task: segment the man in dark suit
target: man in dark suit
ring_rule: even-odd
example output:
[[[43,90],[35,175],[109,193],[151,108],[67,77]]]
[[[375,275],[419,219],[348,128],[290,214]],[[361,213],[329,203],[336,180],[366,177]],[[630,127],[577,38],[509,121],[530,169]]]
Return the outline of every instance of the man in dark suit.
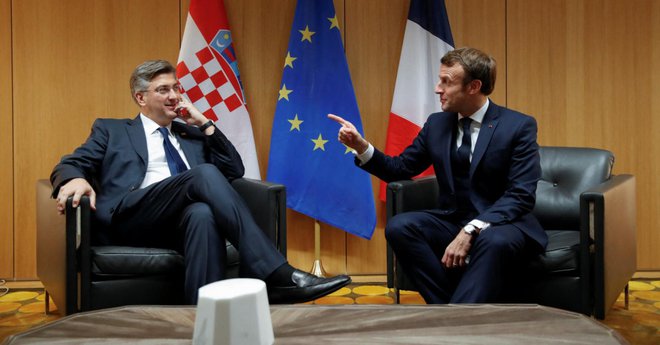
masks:
[[[244,168],[239,154],[221,131],[189,102],[181,96],[175,68],[165,60],[145,61],[135,69],[130,79],[132,97],[140,108],[140,114],[134,119],[97,119],[88,140],[70,155],[64,156],[50,175],[58,210],[63,214],[67,198],[73,196],[73,205],[77,206],[82,195],[88,195],[98,223],[103,230],[100,237],[111,243],[132,246],[160,246],[181,250],[185,258],[185,295],[187,303],[196,304],[199,287],[224,278],[224,263],[226,259],[225,238],[240,250],[242,275],[265,280],[271,303],[296,303],[315,299],[338,289],[351,281],[348,276],[342,275],[331,278],[319,278],[291,267],[257,225],[243,201],[230,185],[228,181],[243,176]],[[177,117],[186,123],[176,122]]]
[[[478,50],[470,48],[462,48],[447,53],[441,60],[439,79],[435,91],[440,97],[443,112],[431,114],[415,139],[399,156],[390,157],[377,150],[360,135],[352,124],[337,116],[330,114],[330,118],[342,124],[337,139],[357,151],[356,163],[363,169],[387,182],[412,178],[432,165],[435,171],[440,193],[438,209],[403,213],[392,218],[386,226],[385,235],[397,258],[427,303],[476,303],[493,302],[501,298],[506,277],[524,262],[527,255],[540,252],[547,245],[547,238],[539,223],[530,212],[534,207],[536,186],[541,174],[538,151],[536,122],[532,117],[498,106],[488,99],[496,79],[496,65],[493,58]]]

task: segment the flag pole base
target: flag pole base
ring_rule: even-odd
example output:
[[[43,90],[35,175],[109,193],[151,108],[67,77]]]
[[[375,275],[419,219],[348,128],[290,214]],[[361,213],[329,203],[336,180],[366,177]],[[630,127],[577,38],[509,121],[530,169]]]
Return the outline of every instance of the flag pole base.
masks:
[[[318,259],[314,261],[313,266],[310,272],[311,274],[321,278],[323,278],[327,277],[327,274],[322,265],[322,263],[320,259]]]
[[[315,234],[315,259],[310,273],[318,277],[323,278],[327,277],[327,274],[323,267],[321,261],[320,238],[320,224],[318,220],[315,220],[314,224]]]

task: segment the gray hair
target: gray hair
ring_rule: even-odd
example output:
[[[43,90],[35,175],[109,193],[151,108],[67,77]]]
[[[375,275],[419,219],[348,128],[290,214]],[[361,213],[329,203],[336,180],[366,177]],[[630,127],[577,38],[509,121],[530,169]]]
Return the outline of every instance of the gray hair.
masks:
[[[131,96],[133,101],[137,103],[135,96],[135,92],[147,91],[150,83],[153,79],[162,74],[167,74],[171,73],[176,74],[176,69],[170,62],[163,60],[148,60],[137,66],[130,77],[130,82]]]

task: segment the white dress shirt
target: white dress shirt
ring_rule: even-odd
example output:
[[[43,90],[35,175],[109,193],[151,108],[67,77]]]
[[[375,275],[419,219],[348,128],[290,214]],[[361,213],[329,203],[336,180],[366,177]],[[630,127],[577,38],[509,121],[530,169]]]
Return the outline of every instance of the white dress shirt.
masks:
[[[471,163],[472,156],[484,117],[487,110],[489,104],[489,100],[487,98],[485,104],[478,110],[473,114],[468,117],[472,119],[470,127],[471,146],[470,159]],[[461,147],[462,141],[463,131],[462,126],[459,121],[458,128],[458,133],[456,137],[456,146],[457,150]],[[458,120],[459,120],[464,117],[460,114],[458,114]]]
[[[165,153],[162,134],[158,131],[159,125],[149,118],[142,114],[139,114],[144,128],[148,152],[148,161],[146,175],[139,188],[144,188],[152,184],[171,176]],[[187,167],[190,168],[189,164],[179,142],[176,137],[171,133],[171,125],[168,127],[169,139],[180,155]]]

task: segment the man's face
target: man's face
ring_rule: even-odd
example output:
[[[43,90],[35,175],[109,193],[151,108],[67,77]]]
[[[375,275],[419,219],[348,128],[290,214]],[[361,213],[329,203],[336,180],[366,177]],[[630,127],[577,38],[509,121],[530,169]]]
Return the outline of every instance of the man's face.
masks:
[[[161,125],[167,125],[178,116],[176,109],[181,97],[178,87],[178,82],[174,74],[170,73],[157,75],[150,83],[146,91],[137,92],[135,96],[143,114]]]
[[[463,82],[465,74],[463,67],[460,64],[456,63],[452,66],[441,65],[440,67],[439,80],[435,88],[435,93],[438,94],[440,99],[442,110],[448,112],[462,112],[461,110],[465,107],[468,95],[468,85],[463,86]]]

